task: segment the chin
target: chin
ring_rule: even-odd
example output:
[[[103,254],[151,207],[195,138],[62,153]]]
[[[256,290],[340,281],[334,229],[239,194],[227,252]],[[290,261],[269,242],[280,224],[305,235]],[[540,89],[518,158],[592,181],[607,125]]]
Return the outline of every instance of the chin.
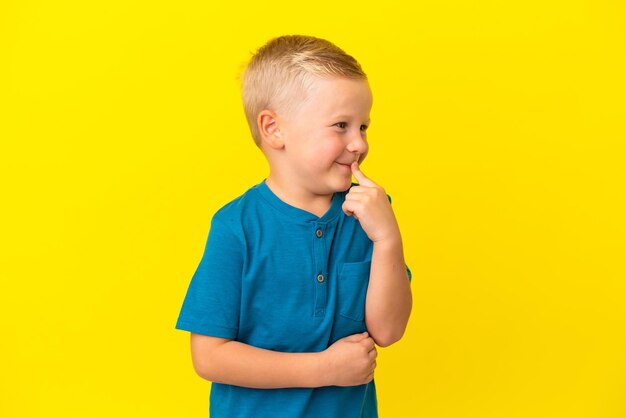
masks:
[[[352,178],[346,178],[348,179],[342,181],[338,181],[333,184],[333,191],[336,192],[341,192],[345,191],[350,188],[351,184],[352,184],[351,179]]]

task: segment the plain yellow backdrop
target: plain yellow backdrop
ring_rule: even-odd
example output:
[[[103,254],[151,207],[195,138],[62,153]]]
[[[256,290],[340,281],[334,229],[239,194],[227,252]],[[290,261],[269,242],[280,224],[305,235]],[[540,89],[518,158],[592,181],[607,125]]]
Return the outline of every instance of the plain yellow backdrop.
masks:
[[[237,76],[251,52],[273,36],[296,33],[327,37],[358,59],[369,76],[374,95],[369,155],[362,170],[390,193],[403,233],[406,259],[413,272],[414,309],[404,340],[381,351],[376,375],[381,417],[475,418],[542,417],[626,417],[626,126],[626,9],[624,1],[392,1],[240,2],[105,1],[3,1],[0,6],[0,246],[0,417],[206,417],[210,384],[193,373],[186,333],[173,329],[185,291],[202,253],[212,213],[267,175],[267,165],[250,138],[240,102]]]

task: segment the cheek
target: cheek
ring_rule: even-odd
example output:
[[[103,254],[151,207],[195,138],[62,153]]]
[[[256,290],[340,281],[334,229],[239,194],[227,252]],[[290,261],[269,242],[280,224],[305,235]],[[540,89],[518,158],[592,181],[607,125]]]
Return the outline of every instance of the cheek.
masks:
[[[323,160],[324,158],[326,164],[331,164],[343,155],[345,154],[345,147],[338,141],[330,142],[323,147],[320,147],[320,156],[324,155],[323,156]]]
[[[318,138],[318,140],[312,143],[309,149],[311,154],[319,159],[334,159],[341,155],[343,151],[344,147],[340,140],[331,140],[324,138]]]

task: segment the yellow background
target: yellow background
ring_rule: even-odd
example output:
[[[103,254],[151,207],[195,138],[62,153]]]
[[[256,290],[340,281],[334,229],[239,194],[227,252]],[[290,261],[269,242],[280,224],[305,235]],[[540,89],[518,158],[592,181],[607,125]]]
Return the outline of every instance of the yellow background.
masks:
[[[624,1],[417,1],[411,6],[397,1],[236,2],[188,1],[46,1],[0,2],[0,212],[0,417],[206,417],[209,383],[193,374],[186,333],[173,328],[190,278],[200,260],[213,211],[264,178],[268,167],[249,135],[240,102],[236,77],[250,53],[271,37],[294,32],[328,38],[358,58],[369,76],[375,96],[370,135],[371,152],[362,170],[390,193],[404,236],[406,260],[413,272],[414,311],[404,340],[381,351],[377,377],[381,417],[591,417],[626,417],[626,197],[625,189],[626,7]]]

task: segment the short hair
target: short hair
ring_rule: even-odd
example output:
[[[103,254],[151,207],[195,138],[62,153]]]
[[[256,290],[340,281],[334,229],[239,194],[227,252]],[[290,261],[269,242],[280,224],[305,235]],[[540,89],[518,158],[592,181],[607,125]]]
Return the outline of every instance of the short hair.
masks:
[[[256,51],[244,69],[241,79],[242,83],[241,89],[244,111],[255,143],[260,147],[261,139],[257,121],[258,114],[264,109],[277,110],[291,110],[297,105],[293,99],[298,96],[302,97],[301,103],[306,100],[306,94],[313,82],[315,77],[324,78],[336,76],[353,79],[368,79],[357,60],[329,41],[311,36],[295,35],[287,35],[272,39]]]

